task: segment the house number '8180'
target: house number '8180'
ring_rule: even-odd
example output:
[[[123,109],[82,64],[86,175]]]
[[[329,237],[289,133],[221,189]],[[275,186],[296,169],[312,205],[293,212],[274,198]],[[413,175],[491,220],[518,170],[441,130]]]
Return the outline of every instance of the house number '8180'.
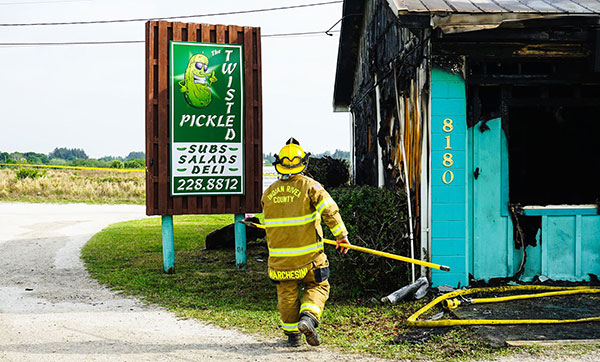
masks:
[[[443,126],[442,128],[445,133],[449,133],[449,135],[445,137],[446,145],[445,150],[452,150],[451,143],[451,136],[450,134],[453,130],[453,120],[449,118],[445,118],[443,122]],[[442,165],[448,168],[452,166],[454,162],[452,153],[448,152],[443,155]],[[442,176],[442,181],[444,184],[448,184],[452,183],[454,179],[454,175],[452,170],[446,170]]]

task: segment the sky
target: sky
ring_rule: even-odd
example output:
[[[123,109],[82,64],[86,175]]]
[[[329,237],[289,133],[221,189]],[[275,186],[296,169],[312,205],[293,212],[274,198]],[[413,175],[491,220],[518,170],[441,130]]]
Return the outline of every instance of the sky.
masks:
[[[57,147],[82,148],[90,157],[125,156],[132,151],[145,151],[145,43],[130,44],[35,46],[0,45],[0,151],[49,153]],[[323,33],[307,36],[262,37],[263,152],[276,154],[290,136],[298,139],[305,150],[314,153],[350,149],[350,113],[334,113],[332,105],[339,33],[323,34],[341,19],[342,3],[326,5],[268,12],[180,19],[184,22],[235,25],[260,27],[263,35],[319,31]],[[38,26],[4,26],[2,24],[85,21],[148,18],[216,13],[326,2],[332,0],[252,0],[189,1],[185,0],[158,1],[154,0],[0,0],[0,43],[96,42],[104,41],[145,40],[145,21],[134,22],[82,25]],[[339,23],[332,30],[339,31]]]

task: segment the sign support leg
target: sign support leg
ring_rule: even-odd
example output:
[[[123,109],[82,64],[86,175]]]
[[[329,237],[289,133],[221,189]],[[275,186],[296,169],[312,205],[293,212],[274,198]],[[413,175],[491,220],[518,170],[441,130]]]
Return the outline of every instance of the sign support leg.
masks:
[[[240,270],[246,270],[246,225],[238,221],[244,220],[245,214],[235,214],[234,219],[235,241],[236,267]]]
[[[173,221],[173,215],[162,215],[162,239],[163,261],[163,271],[168,274],[174,274],[174,244]]]

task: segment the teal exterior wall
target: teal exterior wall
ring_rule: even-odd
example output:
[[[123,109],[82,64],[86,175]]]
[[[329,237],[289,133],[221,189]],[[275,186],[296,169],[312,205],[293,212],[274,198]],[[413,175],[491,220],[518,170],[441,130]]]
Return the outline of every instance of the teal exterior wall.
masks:
[[[434,68],[431,73],[431,262],[448,266],[452,271],[446,272],[432,269],[432,285],[464,286],[468,284],[467,263],[468,253],[467,242],[467,179],[466,175],[467,161],[466,90],[462,76]]]
[[[500,118],[487,121],[484,128],[480,123],[467,129],[465,82],[460,76],[433,68],[431,76],[431,262],[451,266],[451,272],[432,270],[431,278],[433,286],[448,285],[453,286],[468,285],[469,273],[477,280],[487,280],[500,277],[512,277],[518,270],[524,253],[514,245],[513,223],[508,210],[509,196],[509,164],[508,141]],[[541,228],[536,237],[536,246],[526,246],[527,257],[521,280],[527,281],[541,275],[557,280],[579,281],[590,280],[590,273],[600,277],[600,216],[595,208],[558,206],[543,208],[525,208],[524,215],[541,216]],[[445,126],[445,121],[451,120],[452,128]],[[454,178],[447,177],[451,171]]]

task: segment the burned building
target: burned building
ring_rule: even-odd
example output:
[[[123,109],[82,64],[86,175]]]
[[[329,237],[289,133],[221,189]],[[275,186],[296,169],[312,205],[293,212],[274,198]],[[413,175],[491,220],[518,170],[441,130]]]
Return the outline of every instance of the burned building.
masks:
[[[421,258],[452,267],[451,273],[432,271],[433,284],[465,285],[475,280],[512,277],[528,281],[538,276],[571,281],[587,280],[600,273],[600,151],[600,0],[460,0],[345,0],[344,5],[334,95],[334,110],[351,112],[353,121],[353,176],[355,183],[407,189],[411,197],[412,225],[417,235],[415,249],[422,252]]]

